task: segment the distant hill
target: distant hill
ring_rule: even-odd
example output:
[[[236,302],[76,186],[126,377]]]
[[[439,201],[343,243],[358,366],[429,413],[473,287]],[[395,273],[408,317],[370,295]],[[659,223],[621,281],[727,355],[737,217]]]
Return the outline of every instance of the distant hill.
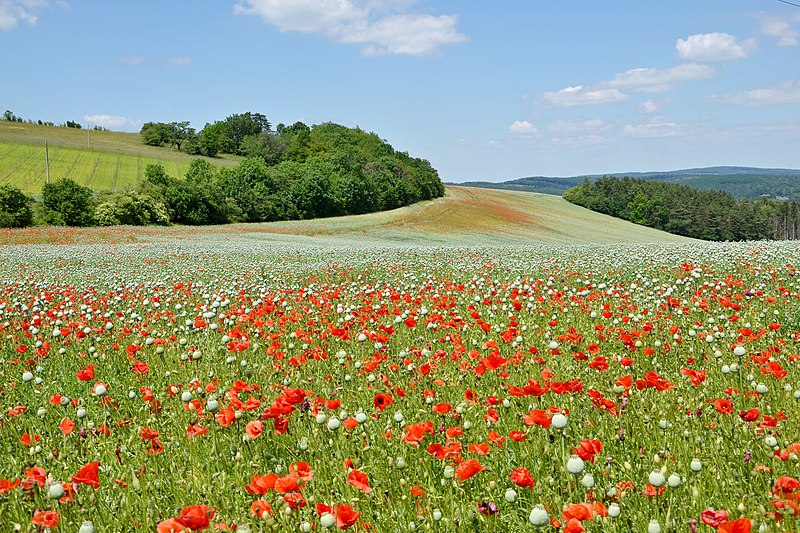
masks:
[[[560,195],[565,191],[582,183],[586,177],[593,182],[604,176],[629,177],[651,181],[660,181],[685,185],[700,189],[725,191],[740,199],[746,198],[753,199],[766,196],[779,198],[800,200],[800,170],[792,169],[774,169],[747,167],[718,166],[702,168],[655,172],[631,172],[590,175],[561,178],[540,176],[523,178],[497,183],[478,181],[467,182],[458,184],[463,186],[496,189],[515,190]]]

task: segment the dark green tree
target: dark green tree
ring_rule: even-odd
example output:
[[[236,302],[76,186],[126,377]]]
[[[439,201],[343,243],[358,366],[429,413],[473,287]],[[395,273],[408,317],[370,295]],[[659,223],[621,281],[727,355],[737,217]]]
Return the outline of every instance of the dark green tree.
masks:
[[[59,214],[67,226],[88,226],[93,225],[93,208],[92,199],[93,193],[91,189],[80,185],[68,178],[63,178],[54,182],[45,184],[42,189],[42,204],[45,209]]]

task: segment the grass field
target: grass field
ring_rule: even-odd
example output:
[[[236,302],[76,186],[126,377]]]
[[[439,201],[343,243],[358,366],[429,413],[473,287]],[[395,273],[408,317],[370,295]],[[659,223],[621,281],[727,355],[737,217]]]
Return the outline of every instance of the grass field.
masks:
[[[97,190],[113,190],[136,185],[142,178],[147,164],[161,164],[170,175],[181,176],[186,172],[193,157],[169,148],[152,147],[142,144],[137,133],[130,133],[78,130],[62,127],[52,127],[0,121],[0,183],[11,185],[31,194],[38,194],[46,180],[45,138],[48,142],[51,181],[63,178],[68,178]],[[214,164],[233,166],[238,162],[235,158],[210,159]]]
[[[158,228],[154,227],[81,228],[51,227],[0,231],[0,244],[126,242],[192,240],[209,235],[240,235],[264,242],[349,242],[413,245],[459,244],[464,245],[492,245],[533,243],[602,244],[649,242],[692,242],[692,240],[631,223],[575,206],[556,196],[542,194],[447,186],[445,197],[389,211],[362,215],[322,219],[256,224],[237,224],[218,226]]]

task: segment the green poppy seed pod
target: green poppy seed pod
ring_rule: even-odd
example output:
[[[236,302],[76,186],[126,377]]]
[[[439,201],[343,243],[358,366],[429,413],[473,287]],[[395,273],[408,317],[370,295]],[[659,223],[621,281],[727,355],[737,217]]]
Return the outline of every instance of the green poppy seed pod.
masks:
[[[661,527],[658,521],[654,519],[653,520],[652,519],[648,525],[647,532],[648,533],[661,533]]]
[[[438,509],[435,509],[432,514],[432,516],[435,521],[439,521],[442,519],[443,515],[442,511]]]
[[[608,515],[612,518],[616,518],[620,515],[621,511],[620,507],[617,503],[613,503],[611,504],[610,504],[607,510],[608,511]]]
[[[735,355],[739,357],[743,356],[746,354],[746,350],[743,346],[739,345],[738,345],[734,347],[733,351],[734,355]]]
[[[531,512],[529,515],[529,520],[532,525],[538,528],[548,525],[549,521],[549,517],[547,512],[542,505],[537,505]]]
[[[658,470],[653,470],[648,477],[648,481],[653,487],[659,488],[663,486],[666,481],[664,475]]]
[[[78,533],[94,533],[95,531],[94,524],[90,521],[84,521],[80,527]]]
[[[673,488],[677,488],[681,485],[682,481],[681,476],[676,473],[672,473],[669,477],[667,481],[668,485]]]
[[[22,374],[22,378],[23,382],[29,382],[33,380],[34,376],[31,372],[27,371],[26,371]]]
[[[593,488],[595,484],[595,480],[593,476],[589,473],[586,473],[581,480],[581,484],[587,489],[589,489]]]
[[[691,470],[695,472],[699,472],[702,468],[702,462],[698,459],[696,458],[691,461],[690,466]]]
[[[209,399],[206,404],[206,410],[212,413],[216,413],[219,409],[219,405],[217,400],[215,399]]]
[[[322,527],[329,528],[333,527],[336,523],[336,519],[332,514],[328,513],[323,513],[320,518],[320,524]]]
[[[504,495],[505,500],[509,503],[513,503],[517,501],[518,497],[518,493],[512,488],[508,488],[510,489],[507,489]]]
[[[568,460],[566,466],[568,472],[575,475],[579,474],[584,471],[585,466],[584,461],[577,455],[572,455]]]
[[[567,416],[561,413],[556,413],[551,420],[553,426],[557,429],[563,429],[567,426],[568,422]]]
[[[64,496],[65,491],[60,483],[55,483],[49,486],[48,493],[48,497],[52,499],[58,499]]]

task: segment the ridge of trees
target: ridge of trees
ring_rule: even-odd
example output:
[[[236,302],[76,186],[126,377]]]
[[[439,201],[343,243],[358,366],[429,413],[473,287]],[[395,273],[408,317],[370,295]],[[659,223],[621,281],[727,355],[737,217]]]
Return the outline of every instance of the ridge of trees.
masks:
[[[598,212],[671,233],[699,239],[717,241],[731,241],[773,239],[800,239],[800,202],[770,199],[738,200],[728,192],[696,189],[685,185],[629,178],[603,177],[596,181],[585,179],[583,183],[564,192],[563,197],[570,202]]]
[[[185,177],[169,176],[161,165],[149,165],[145,170],[145,178],[137,187],[117,192],[96,192],[69,179],[61,179],[44,185],[40,203],[10,187],[0,188],[0,226],[19,227],[34,223],[76,226],[107,225],[185,224],[195,225],[304,219],[366,213],[391,209],[442,196],[445,189],[436,171],[429,162],[398,151],[375,134],[331,123],[311,127],[299,122],[287,127],[280,125],[274,133],[264,115],[245,113],[215,124],[225,135],[226,148],[250,155],[234,168],[217,167],[204,159],[194,159]],[[165,135],[160,141],[186,150],[187,143],[195,142],[187,122],[145,128],[148,135]],[[188,135],[177,140],[180,128]]]

